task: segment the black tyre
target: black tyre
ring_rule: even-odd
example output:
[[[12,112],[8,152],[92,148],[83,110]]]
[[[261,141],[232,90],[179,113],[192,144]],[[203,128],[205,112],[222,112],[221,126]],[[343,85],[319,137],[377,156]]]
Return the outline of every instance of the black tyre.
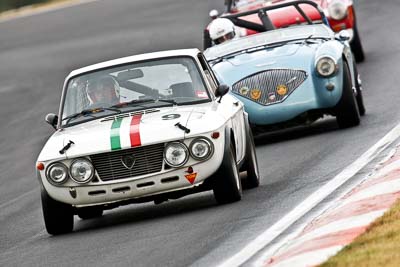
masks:
[[[363,116],[365,115],[366,111],[363,100],[362,90],[361,81],[359,77],[359,73],[358,72],[357,67],[354,63],[354,70],[355,80],[356,84],[355,85],[357,92],[356,100],[360,115]]]
[[[77,216],[83,220],[95,218],[99,217],[103,215],[103,209],[96,207],[84,207],[86,208],[81,208],[77,210]]]
[[[350,73],[347,62],[343,61],[343,87],[341,99],[335,108],[337,122],[340,128],[346,128],[355,126],[360,124],[360,116],[358,108],[352,87],[352,83]]]
[[[247,172],[247,176],[245,180],[244,181],[244,187],[247,188],[255,188],[259,186],[260,182],[260,178],[258,164],[255,147],[254,140],[254,138],[251,130],[250,127],[247,127],[246,148],[246,156],[245,169]]]
[[[242,194],[242,190],[241,181],[239,177],[239,173],[237,163],[236,165],[234,150],[232,145],[230,145],[230,149],[224,153],[224,157],[221,165],[214,177],[214,185],[213,189],[215,198],[218,204],[224,204],[233,202],[241,200]]]
[[[72,232],[74,223],[73,218],[73,211],[72,206],[55,200],[50,197],[43,188],[41,194],[42,207],[45,224],[46,229],[49,234],[54,235],[58,235],[67,233]]]
[[[354,34],[353,39],[350,44],[351,48],[356,60],[356,62],[363,62],[365,59],[365,57],[361,41],[358,30],[359,29],[355,26],[353,29]]]

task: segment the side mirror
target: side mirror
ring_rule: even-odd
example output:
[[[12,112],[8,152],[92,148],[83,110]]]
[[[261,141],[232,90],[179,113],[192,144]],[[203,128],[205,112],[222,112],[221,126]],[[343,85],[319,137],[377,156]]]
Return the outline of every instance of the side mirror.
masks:
[[[209,17],[210,15],[211,19],[216,19],[218,17],[219,13],[216,9],[211,10],[209,13]]]
[[[222,84],[217,87],[219,88],[217,88],[215,93],[216,97],[220,97],[220,100],[219,98],[218,103],[220,103],[223,96],[229,92],[229,86],[226,85],[226,84]]]
[[[55,130],[57,125],[58,120],[58,116],[57,115],[53,113],[50,113],[46,115],[45,120],[48,124],[50,124]]]
[[[349,41],[351,37],[349,32],[346,30],[342,30],[337,34],[336,35],[336,39],[340,40],[341,41]]]

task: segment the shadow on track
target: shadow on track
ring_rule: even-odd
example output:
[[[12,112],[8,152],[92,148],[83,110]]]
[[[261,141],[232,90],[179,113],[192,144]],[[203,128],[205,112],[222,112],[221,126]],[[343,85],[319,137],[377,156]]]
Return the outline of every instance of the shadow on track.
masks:
[[[256,146],[276,143],[303,138],[304,137],[310,137],[316,135],[326,134],[331,133],[335,131],[342,131],[345,129],[339,129],[336,122],[336,119],[329,117],[329,118],[318,121],[310,125],[294,127],[286,129],[270,132],[260,134],[255,137],[255,142]]]

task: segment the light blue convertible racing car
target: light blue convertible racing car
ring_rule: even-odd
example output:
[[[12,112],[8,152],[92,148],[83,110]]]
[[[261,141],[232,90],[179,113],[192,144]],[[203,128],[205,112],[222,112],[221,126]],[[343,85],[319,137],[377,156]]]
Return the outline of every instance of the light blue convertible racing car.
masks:
[[[360,124],[360,115],[365,115],[365,108],[363,103],[361,83],[348,41],[349,35],[345,31],[335,34],[327,25],[315,23],[309,20],[308,24],[279,29],[274,29],[261,33],[233,40],[211,47],[205,51],[205,55],[220,82],[226,84],[231,87],[231,93],[243,102],[253,128],[257,132],[310,123],[327,114],[335,116],[340,129]],[[238,17],[254,12],[267,15],[267,11],[280,7],[278,5],[248,12],[226,16],[235,23]],[[308,1],[297,1],[292,3],[299,9],[301,5],[312,4]],[[321,21],[325,21],[324,16],[317,6],[313,5],[321,14]]]

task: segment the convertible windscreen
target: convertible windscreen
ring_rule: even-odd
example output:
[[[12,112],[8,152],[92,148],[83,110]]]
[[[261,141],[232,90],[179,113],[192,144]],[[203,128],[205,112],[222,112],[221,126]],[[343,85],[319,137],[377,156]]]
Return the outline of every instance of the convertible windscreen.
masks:
[[[321,24],[319,25],[313,25],[290,27],[290,28],[275,30],[270,31],[253,35],[246,37],[233,40],[224,43],[207,49],[204,53],[208,60],[212,60],[229,55],[234,54],[238,52],[261,46],[272,44],[287,42],[294,40],[306,39],[311,37],[314,38],[324,38],[328,39],[333,37],[332,36],[327,27]]]
[[[62,125],[74,124],[93,119],[110,115],[114,113],[109,110],[110,107],[119,109],[123,112],[135,109],[153,108],[160,106],[193,104],[206,102],[210,101],[210,97],[203,80],[200,75],[197,66],[191,57],[176,57],[172,58],[161,59],[116,66],[76,76],[69,80],[64,93],[65,97],[62,109]],[[108,112],[95,112],[98,110],[105,110]],[[84,110],[85,116],[77,115],[82,113]],[[75,118],[73,120],[67,119],[72,117]]]

